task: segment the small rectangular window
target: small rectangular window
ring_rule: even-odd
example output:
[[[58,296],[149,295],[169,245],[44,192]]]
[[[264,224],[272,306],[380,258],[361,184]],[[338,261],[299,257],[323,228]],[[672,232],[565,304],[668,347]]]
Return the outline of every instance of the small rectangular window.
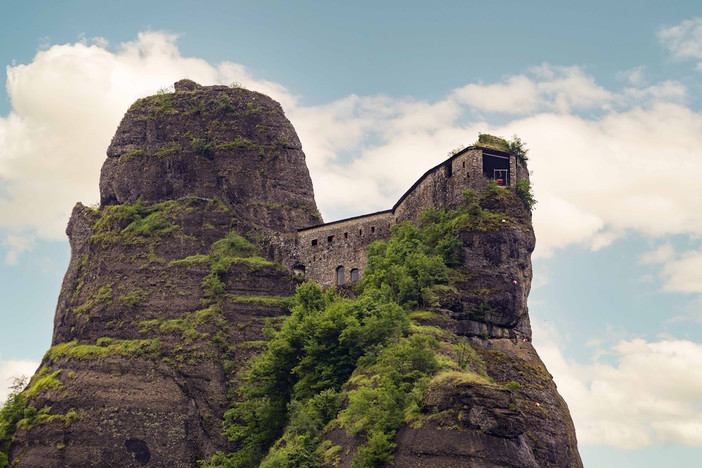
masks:
[[[465,168],[465,161],[462,162],[462,167]]]
[[[344,234],[344,238],[347,239],[348,237],[348,232],[345,232]]]
[[[362,233],[362,229],[359,229],[359,236],[360,236],[364,235]]]
[[[327,240],[328,242],[329,243],[333,242],[334,236],[335,235],[332,235],[328,236]]]
[[[317,239],[313,239],[311,242],[312,247],[313,246],[316,246],[317,244]]]
[[[375,228],[373,225],[371,228],[371,233],[375,233]]]

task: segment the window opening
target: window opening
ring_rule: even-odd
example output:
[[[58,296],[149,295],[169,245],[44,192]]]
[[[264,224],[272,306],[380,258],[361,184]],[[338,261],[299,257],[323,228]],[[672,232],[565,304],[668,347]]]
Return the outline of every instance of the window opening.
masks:
[[[329,243],[333,242],[334,236],[335,235],[331,235],[327,237],[327,239],[328,243]]]
[[[348,237],[348,232],[345,232],[344,234],[344,238],[347,239]]]
[[[373,225],[371,228],[371,233],[375,233],[375,228]]]
[[[451,161],[450,161],[445,164],[445,168],[447,176],[447,177],[451,177],[452,175],[452,165]]]
[[[314,239],[311,241],[311,245],[314,246],[316,246],[318,241],[316,240],[318,239]]]
[[[353,268],[350,272],[350,278],[351,282],[357,282],[359,279],[359,271],[357,268]]]
[[[342,266],[338,266],[336,270],[336,282],[337,286],[341,286],[344,285],[344,267]]]
[[[509,158],[505,156],[493,155],[484,153],[482,158],[483,164],[483,175],[490,180],[495,180],[499,186],[504,186],[510,185],[510,165]]]

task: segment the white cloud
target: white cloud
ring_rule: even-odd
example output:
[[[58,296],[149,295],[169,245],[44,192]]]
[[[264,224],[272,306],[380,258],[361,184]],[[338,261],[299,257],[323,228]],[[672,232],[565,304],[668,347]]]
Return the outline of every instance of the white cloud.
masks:
[[[658,275],[662,283],[662,290],[670,292],[675,292],[693,294],[702,294],[702,249],[698,250],[688,250],[684,252],[676,252],[674,247],[669,241],[657,247],[655,250],[646,253],[640,258],[642,264],[651,264],[661,266]]]
[[[467,84],[435,102],[384,96],[348,96],[320,106],[304,106],[280,84],[253,78],[244,66],[230,62],[213,65],[200,59],[181,56],[173,35],[150,32],[108,51],[103,40],[60,45],[39,52],[30,64],[8,67],[8,90],[12,103],[12,113],[0,119],[0,212],[0,229],[14,236],[30,234],[46,238],[62,238],[69,212],[75,201],[96,202],[99,171],[106,149],[121,117],[133,100],[186,76],[204,84],[238,82],[279,99],[300,135],[315,186],[318,203],[327,220],[387,208],[428,168],[440,162],[451,148],[472,143],[480,131],[504,135],[518,134],[528,143],[538,206],[533,217],[538,240],[536,255],[547,256],[568,245],[582,244],[598,250],[630,231],[653,237],[702,232],[702,194],[694,182],[694,175],[702,172],[702,114],[685,106],[685,86],[671,81],[645,85],[636,75],[619,93],[605,89],[578,67],[557,67],[545,64],[497,83]],[[474,111],[518,115],[503,125],[495,127],[475,118]],[[576,113],[582,109],[595,116],[584,117]],[[12,243],[6,236],[5,247]]]
[[[608,356],[614,363],[595,362],[583,364],[565,358],[562,353],[563,343],[559,342],[559,335],[554,328],[535,323],[534,328],[534,342],[542,359],[557,383],[559,391],[568,403],[575,424],[579,445],[608,445],[621,449],[634,450],[655,445],[659,446],[672,444],[698,447],[702,446],[702,375],[698,370],[702,364],[702,344],[684,340],[666,339],[650,343],[641,339],[623,340],[608,349]]]
[[[641,257],[641,262],[644,264],[659,264],[668,262],[674,259],[675,255],[675,250],[673,246],[670,242],[666,242],[658,247],[654,250],[646,253]]]
[[[0,407],[4,402],[11,391],[11,387],[15,379],[24,377],[28,378],[33,375],[39,364],[39,362],[28,360],[0,360]]]
[[[662,43],[672,54],[675,58],[684,59],[702,60],[702,17],[685,20],[674,26],[660,29],[657,34],[659,39]]]
[[[588,109],[604,105],[612,99],[612,94],[595,83],[593,78],[588,76],[578,67],[555,67],[545,64],[531,70],[531,76],[520,75],[507,78],[504,83],[483,85],[479,84],[470,84],[454,92],[456,99],[476,109],[488,112],[498,112],[516,115],[544,111],[568,112],[573,110]]]
[[[5,239],[1,243],[6,249],[6,254],[5,263],[9,265],[17,265],[19,255],[30,248],[32,244],[32,239],[26,236],[14,235],[7,235]]]

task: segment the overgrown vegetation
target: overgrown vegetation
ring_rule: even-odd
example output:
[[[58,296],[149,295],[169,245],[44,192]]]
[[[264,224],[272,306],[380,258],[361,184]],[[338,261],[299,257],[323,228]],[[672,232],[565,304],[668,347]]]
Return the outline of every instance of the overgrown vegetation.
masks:
[[[27,398],[47,389],[59,389],[64,387],[56,377],[62,372],[61,370],[51,373],[44,366],[39,373],[35,375],[27,388],[22,390],[26,385],[26,379],[15,379],[11,387],[11,392],[0,410],[0,468],[9,467],[9,450],[17,430],[29,430],[38,425],[61,421],[66,429],[79,417],[75,409],[71,409],[65,414],[51,414],[51,406],[46,406],[38,410],[27,402]]]
[[[55,362],[64,357],[72,359],[99,359],[111,356],[136,357],[145,356],[156,357],[160,355],[160,349],[161,345],[160,340],[156,339],[150,340],[119,340],[106,337],[97,340],[96,344],[79,344],[76,340],[56,345],[50,348],[45,355],[45,359],[47,359],[51,362]]]
[[[439,327],[413,324],[411,318],[432,318],[437,295],[449,289],[450,269],[461,264],[461,244],[456,235],[463,229],[501,229],[506,215],[482,209],[481,203],[495,203],[495,197],[513,197],[512,192],[496,189],[479,198],[472,190],[465,193],[465,203],[454,211],[427,211],[419,227],[407,223],[394,226],[391,240],[374,243],[370,248],[368,263],[354,299],[340,297],[334,290],[324,292],[316,283],[303,283],[298,288],[291,314],[277,331],[270,326],[265,329],[267,340],[264,350],[241,375],[241,384],[225,417],[225,433],[238,449],[230,454],[219,453],[209,461],[209,466],[266,467],[299,466],[313,467],[339,460],[341,448],[323,440],[324,433],[336,426],[365,441],[353,457],[354,467],[380,466],[391,461],[396,431],[401,425],[426,418],[422,412],[425,397],[432,388],[469,382],[492,386],[485,372],[485,366],[467,342],[447,343],[447,333]],[[214,277],[211,291],[217,291]]]
[[[530,183],[529,179],[518,179],[516,183],[516,196],[524,202],[525,206],[529,208],[529,210],[533,210],[535,205],[537,202],[534,197],[533,190]]]
[[[525,165],[528,160],[526,145],[517,135],[513,136],[512,140],[507,140],[501,137],[495,136],[489,134],[479,133],[478,141],[474,144],[477,146],[492,148],[512,154],[516,156],[517,160],[520,164]]]
[[[134,204],[126,204],[109,206],[99,213],[100,217],[94,226],[91,243],[107,244],[119,242],[129,244],[147,244],[179,229],[172,221],[179,211],[186,212],[194,209],[185,202],[178,200],[172,200],[166,202],[149,205],[145,205],[138,201]]]
[[[26,396],[21,392],[26,384],[26,380],[22,379],[15,379],[11,387],[11,391],[0,412],[0,468],[4,468],[8,466],[9,450],[17,429],[17,425],[21,420],[25,418],[26,404]]]

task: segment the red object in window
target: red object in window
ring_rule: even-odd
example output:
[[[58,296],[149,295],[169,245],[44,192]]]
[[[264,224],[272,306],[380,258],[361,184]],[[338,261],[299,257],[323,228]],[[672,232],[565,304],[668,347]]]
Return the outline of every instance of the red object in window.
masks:
[[[496,179],[497,185],[504,185],[504,180],[502,179]]]

